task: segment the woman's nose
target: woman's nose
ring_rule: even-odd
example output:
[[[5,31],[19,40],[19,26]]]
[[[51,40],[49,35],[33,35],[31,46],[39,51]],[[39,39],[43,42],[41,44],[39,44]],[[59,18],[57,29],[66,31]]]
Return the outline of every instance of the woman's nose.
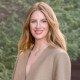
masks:
[[[36,28],[40,28],[40,22],[37,22],[36,27]]]

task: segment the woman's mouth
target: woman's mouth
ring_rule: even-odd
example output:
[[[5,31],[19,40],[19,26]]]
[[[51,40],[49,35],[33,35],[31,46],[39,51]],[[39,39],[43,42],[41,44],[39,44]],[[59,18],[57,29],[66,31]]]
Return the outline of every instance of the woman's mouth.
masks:
[[[42,34],[43,30],[35,30],[35,33],[38,35]]]

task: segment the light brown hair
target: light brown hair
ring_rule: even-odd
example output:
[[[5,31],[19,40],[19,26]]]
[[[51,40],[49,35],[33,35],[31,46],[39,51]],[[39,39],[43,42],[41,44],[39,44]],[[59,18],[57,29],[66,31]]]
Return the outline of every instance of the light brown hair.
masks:
[[[55,47],[56,45],[60,47],[65,50],[66,50],[66,45],[64,37],[59,28],[59,24],[57,20],[56,16],[52,8],[47,4],[43,2],[38,2],[34,4],[33,4],[29,10],[27,12],[25,20],[23,25],[23,29],[22,34],[19,41],[18,46],[18,52],[27,50],[29,48],[33,45],[34,45],[35,40],[33,36],[31,35],[29,27],[30,27],[30,18],[33,12],[37,10],[40,10],[45,16],[48,22],[49,26],[49,32],[47,37],[47,41],[49,42],[51,46]]]

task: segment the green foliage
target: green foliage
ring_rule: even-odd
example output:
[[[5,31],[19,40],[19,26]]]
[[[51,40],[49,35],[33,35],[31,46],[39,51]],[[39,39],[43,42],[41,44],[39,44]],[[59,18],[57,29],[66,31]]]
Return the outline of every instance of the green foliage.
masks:
[[[68,46],[68,52],[70,56],[71,60],[76,60],[79,56],[80,58],[80,33],[79,35],[80,29],[80,18],[79,20],[80,16],[79,14],[80,12],[80,0],[75,0],[77,1],[73,0],[6,0],[8,1],[4,0],[0,0],[0,80],[11,80],[11,76],[14,66],[15,61],[16,59],[17,51],[17,47],[18,41],[20,37],[22,31],[22,27],[25,17],[27,10],[32,4],[38,1],[43,1],[47,3],[52,7],[56,14],[60,24],[60,27],[62,31],[66,38]]]

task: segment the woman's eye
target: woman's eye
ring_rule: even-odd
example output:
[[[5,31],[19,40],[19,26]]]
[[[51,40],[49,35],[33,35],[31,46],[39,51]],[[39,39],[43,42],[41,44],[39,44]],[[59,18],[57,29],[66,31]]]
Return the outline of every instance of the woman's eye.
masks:
[[[35,23],[37,21],[31,21],[31,23]]]
[[[46,19],[45,21],[41,21],[43,22],[47,22]]]

